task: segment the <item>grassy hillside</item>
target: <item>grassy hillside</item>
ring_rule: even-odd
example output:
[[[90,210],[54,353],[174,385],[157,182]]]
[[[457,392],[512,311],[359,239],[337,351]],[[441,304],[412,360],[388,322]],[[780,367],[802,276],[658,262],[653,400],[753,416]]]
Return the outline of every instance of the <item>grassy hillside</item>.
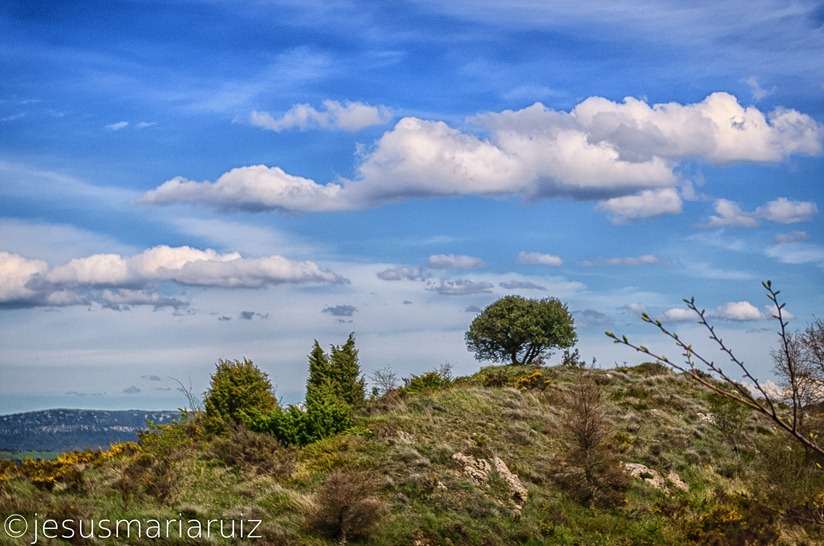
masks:
[[[652,364],[627,369],[597,370],[575,368],[493,367],[438,388],[414,393],[397,390],[368,402],[356,416],[353,430],[298,448],[279,445],[272,437],[238,428],[217,437],[206,434],[197,419],[155,428],[137,444],[119,444],[107,453],[86,452],[16,467],[6,464],[0,474],[0,515],[20,514],[13,530],[28,529],[17,541],[0,534],[0,544],[29,544],[48,518],[45,534],[68,539],[41,540],[41,544],[332,544],[340,542],[371,544],[582,544],[824,544],[821,522],[824,509],[824,478],[815,461],[799,452],[766,422],[712,397],[686,377]],[[82,539],[93,524],[97,539]],[[230,533],[230,521],[235,524],[233,540],[219,538]],[[589,436],[598,440],[583,449]]]

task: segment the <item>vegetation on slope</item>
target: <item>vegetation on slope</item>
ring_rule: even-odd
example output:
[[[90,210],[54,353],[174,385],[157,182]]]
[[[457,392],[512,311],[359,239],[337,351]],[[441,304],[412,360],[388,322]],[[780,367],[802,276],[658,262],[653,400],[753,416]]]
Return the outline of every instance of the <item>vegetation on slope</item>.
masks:
[[[18,514],[27,520],[28,534],[17,539],[2,537],[8,544],[31,544],[35,527],[49,517],[58,525],[48,532],[65,539],[39,539],[42,544],[332,544],[337,543],[441,545],[446,544],[812,544],[824,542],[824,479],[815,456],[790,443],[771,424],[717,396],[688,377],[653,362],[632,368],[597,370],[573,366],[556,367],[512,366],[484,368],[473,376],[452,379],[445,369],[407,379],[397,388],[390,383],[351,412],[352,427],[304,445],[290,444],[235,421],[214,432],[207,429],[201,414],[191,414],[176,424],[151,427],[137,443],[118,444],[107,452],[77,452],[48,462],[0,463],[0,514]],[[160,538],[151,538],[153,521],[161,523]],[[97,539],[83,539],[94,520]],[[217,525],[228,536],[233,521],[235,538],[221,539]],[[238,535],[240,520],[246,523],[244,539]],[[109,537],[99,524],[106,518]],[[261,524],[248,536],[254,520]]]

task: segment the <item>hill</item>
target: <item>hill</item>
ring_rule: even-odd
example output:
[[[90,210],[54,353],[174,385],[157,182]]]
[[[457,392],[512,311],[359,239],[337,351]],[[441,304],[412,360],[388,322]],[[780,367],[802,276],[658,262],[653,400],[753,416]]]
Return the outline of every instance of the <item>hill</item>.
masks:
[[[217,436],[205,433],[197,418],[154,428],[136,444],[119,444],[107,453],[74,454],[55,461],[2,467],[0,483],[0,513],[21,515],[29,533],[8,544],[31,544],[36,519],[54,518],[66,543],[87,544],[127,542],[135,544],[331,544],[338,543],[438,545],[563,544],[685,545],[690,544],[823,544],[824,479],[815,462],[759,417],[715,398],[688,378],[653,363],[636,367],[604,370],[574,368],[491,367],[433,388],[397,389],[373,399],[356,413],[354,429],[298,448],[280,445],[270,436],[238,428]],[[82,523],[93,526],[97,542],[79,538]]]
[[[70,409],[54,409],[5,415],[0,415],[0,451],[32,451],[61,452],[99,447],[107,448],[114,443],[137,440],[137,431],[147,428],[147,420],[159,424],[167,424],[180,416],[178,411],[146,411],[136,410],[114,411]]]

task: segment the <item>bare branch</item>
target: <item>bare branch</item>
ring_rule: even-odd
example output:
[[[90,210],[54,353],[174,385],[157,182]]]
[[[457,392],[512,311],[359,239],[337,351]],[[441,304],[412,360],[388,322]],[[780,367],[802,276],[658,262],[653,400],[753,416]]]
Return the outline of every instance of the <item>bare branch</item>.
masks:
[[[705,310],[696,308],[694,298],[684,300],[688,308],[697,314],[698,321],[709,333],[709,337],[740,371],[744,378],[751,383],[756,394],[744,385],[733,379],[715,362],[704,357],[658,321],[651,318],[646,313],[642,313],[642,320],[655,326],[678,347],[683,351],[684,365],[673,362],[663,355],[656,354],[645,346],[632,343],[625,335],[620,338],[611,332],[605,332],[615,343],[627,346],[675,369],[686,374],[700,384],[718,394],[752,409],[770,420],[788,433],[804,447],[820,455],[824,455],[824,446],[817,444],[817,437],[811,434],[806,436],[799,427],[802,400],[799,394],[799,381],[797,364],[790,346],[791,336],[786,330],[787,324],[783,317],[783,304],[779,303],[778,296],[780,291],[774,290],[770,281],[765,281],[763,285],[768,297],[776,307],[776,318],[780,325],[779,337],[791,387],[790,416],[786,417],[779,412],[777,403],[745,365],[716,333],[714,327],[708,322]],[[696,367],[696,361],[709,369],[709,378],[702,374]]]

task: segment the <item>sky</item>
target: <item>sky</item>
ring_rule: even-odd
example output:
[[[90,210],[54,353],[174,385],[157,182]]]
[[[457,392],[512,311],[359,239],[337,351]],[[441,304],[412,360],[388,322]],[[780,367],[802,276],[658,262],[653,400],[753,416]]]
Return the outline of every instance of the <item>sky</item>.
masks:
[[[780,290],[792,331],[821,316],[824,299],[824,3],[804,0],[700,1],[413,0],[392,2],[345,0],[151,0],[30,2],[15,0],[0,3],[0,387],[0,413],[59,407],[173,409],[187,404],[178,386],[202,394],[218,360],[249,358],[267,373],[284,403],[302,399],[313,340],[325,347],[341,344],[354,331],[364,374],[389,367],[403,378],[448,364],[461,376],[483,367],[466,348],[464,333],[480,310],[504,295],[561,299],[575,319],[580,357],[604,368],[646,360],[626,347],[614,346],[603,331],[620,333],[674,358],[679,352],[639,318],[645,311],[724,364],[681,300],[694,296],[724,339],[759,378],[770,378],[778,328],[760,282],[770,279]]]

